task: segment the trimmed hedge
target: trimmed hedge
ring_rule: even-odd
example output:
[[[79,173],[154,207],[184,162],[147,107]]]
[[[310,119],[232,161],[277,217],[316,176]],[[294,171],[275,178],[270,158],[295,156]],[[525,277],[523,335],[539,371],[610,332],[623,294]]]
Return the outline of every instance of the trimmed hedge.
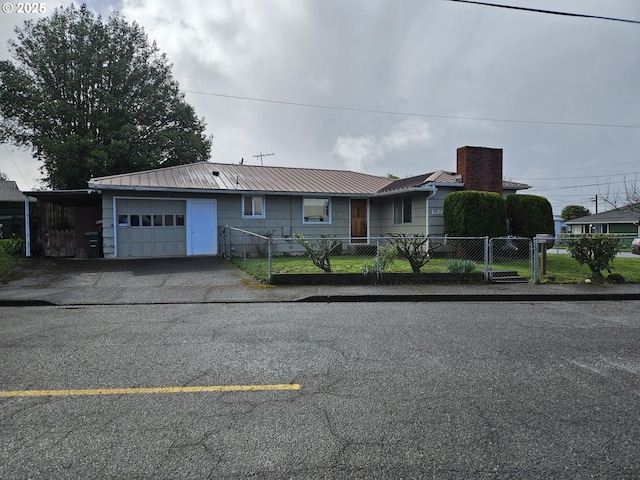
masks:
[[[451,193],[445,198],[444,207],[445,235],[459,237],[498,237],[507,235],[506,210],[506,202],[499,193],[469,190]]]
[[[528,238],[532,238],[539,234],[555,234],[555,230],[552,207],[550,203],[546,198],[534,195],[516,194],[507,196],[506,201],[507,216],[509,228],[509,234],[515,236]]]

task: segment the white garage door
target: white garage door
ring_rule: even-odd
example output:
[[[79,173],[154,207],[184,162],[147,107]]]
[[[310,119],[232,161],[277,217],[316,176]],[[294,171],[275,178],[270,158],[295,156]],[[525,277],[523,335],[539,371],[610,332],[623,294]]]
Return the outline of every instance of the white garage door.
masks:
[[[123,258],[128,257],[178,256],[187,254],[186,230],[186,202],[182,200],[133,199],[116,199],[116,223],[117,257]]]

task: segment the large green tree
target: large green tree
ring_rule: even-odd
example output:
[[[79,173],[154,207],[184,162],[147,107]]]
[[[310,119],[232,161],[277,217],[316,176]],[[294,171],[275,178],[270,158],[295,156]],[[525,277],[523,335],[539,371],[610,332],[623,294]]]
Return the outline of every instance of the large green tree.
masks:
[[[590,215],[589,209],[579,205],[566,205],[561,212],[561,217],[563,221],[568,221],[577,218]]]
[[[186,101],[171,73],[171,67],[165,55],[160,53],[155,43],[150,44],[144,30],[136,23],[128,24],[120,14],[112,13],[107,20],[95,16],[84,4],[80,8],[72,7],[56,9],[51,16],[35,21],[28,21],[15,29],[16,38],[8,42],[13,61],[0,61],[0,139],[31,149],[35,157],[42,162],[41,169],[46,184],[55,189],[84,188],[89,178],[100,176],[201,161],[209,158],[211,139],[204,134],[205,124]]]

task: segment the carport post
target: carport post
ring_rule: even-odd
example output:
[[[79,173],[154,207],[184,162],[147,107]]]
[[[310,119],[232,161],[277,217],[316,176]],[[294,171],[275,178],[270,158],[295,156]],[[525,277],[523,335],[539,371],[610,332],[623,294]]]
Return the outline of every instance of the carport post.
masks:
[[[30,212],[29,197],[25,195],[24,197],[25,205],[25,240],[26,244],[25,251],[25,256],[30,258],[31,254],[31,244],[30,221]]]

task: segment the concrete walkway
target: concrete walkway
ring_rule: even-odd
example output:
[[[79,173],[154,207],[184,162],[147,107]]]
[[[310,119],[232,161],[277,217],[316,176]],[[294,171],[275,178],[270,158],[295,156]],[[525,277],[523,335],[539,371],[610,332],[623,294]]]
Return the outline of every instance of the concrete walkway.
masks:
[[[113,305],[179,303],[294,302],[301,301],[366,301],[370,302],[391,301],[515,301],[590,300],[640,300],[640,284],[614,285],[581,284],[577,285],[491,284],[469,285],[441,285],[273,286],[262,284],[235,267],[225,260],[217,257],[187,257],[181,258],[117,260],[28,259],[0,282],[0,305]]]

